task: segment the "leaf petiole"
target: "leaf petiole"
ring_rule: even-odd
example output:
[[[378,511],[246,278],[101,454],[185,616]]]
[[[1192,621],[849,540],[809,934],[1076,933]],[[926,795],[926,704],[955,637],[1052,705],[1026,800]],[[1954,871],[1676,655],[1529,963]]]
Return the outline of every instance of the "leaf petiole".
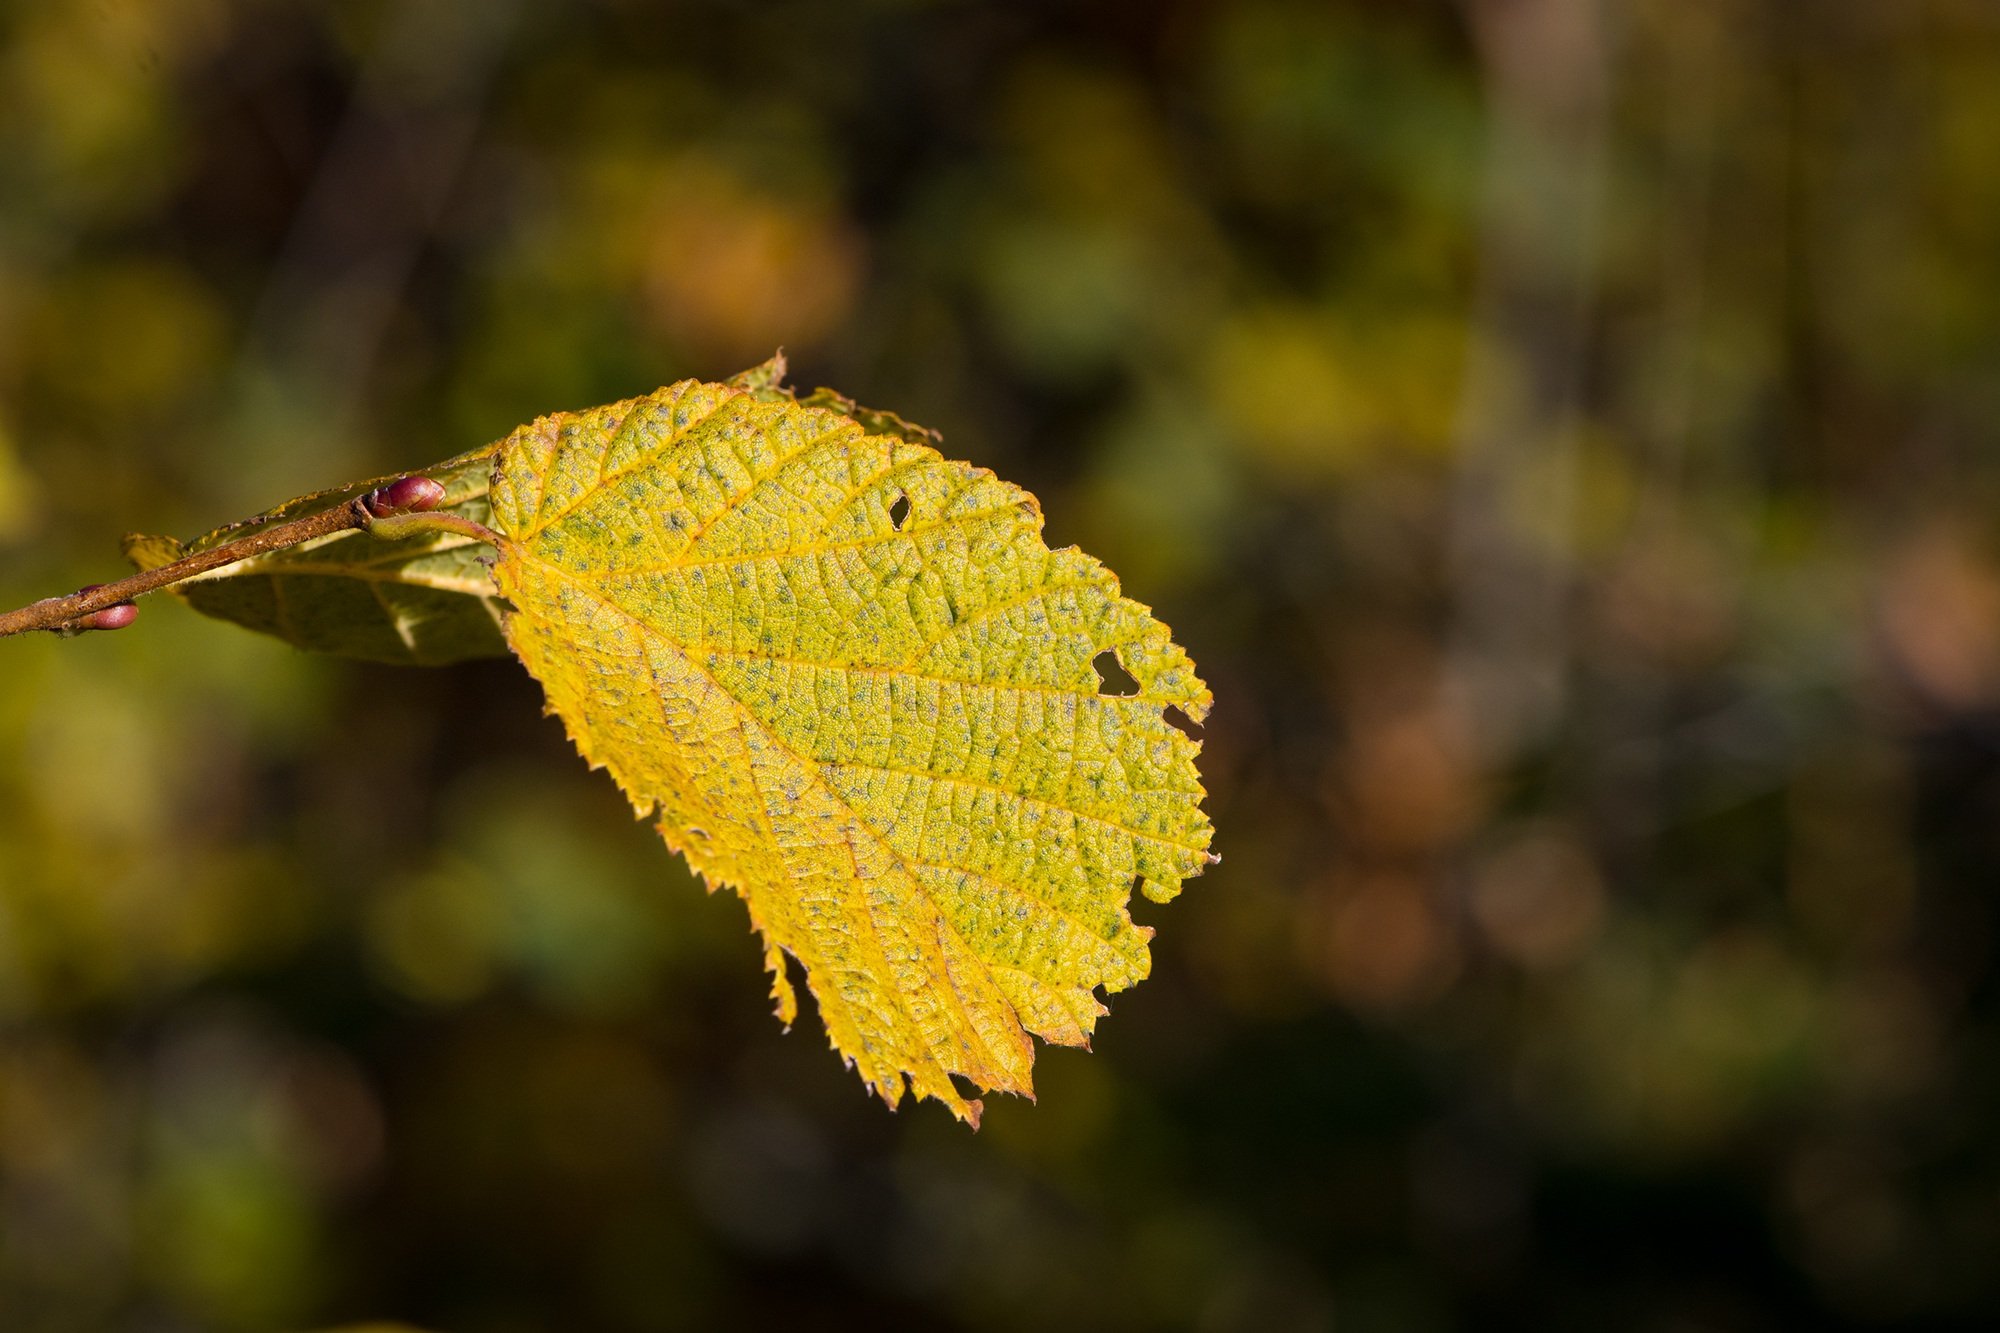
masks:
[[[484,525],[458,514],[414,512],[372,518],[363,526],[370,535],[380,540],[394,541],[434,533],[449,532],[471,537],[477,541],[498,547],[505,539]]]

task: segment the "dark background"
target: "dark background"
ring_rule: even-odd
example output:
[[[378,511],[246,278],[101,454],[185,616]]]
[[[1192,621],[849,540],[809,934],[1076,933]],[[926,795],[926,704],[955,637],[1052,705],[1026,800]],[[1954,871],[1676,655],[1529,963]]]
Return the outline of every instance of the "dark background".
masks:
[[[9,606],[113,575],[126,529],[193,534],[306,491],[459,453],[534,416],[736,371],[786,346],[796,374],[942,429],[949,449],[1037,492],[1055,543],[1080,542],[1174,627],[1217,694],[1203,757],[1223,864],[1158,908],[1155,977],[1113,1001],[1094,1053],[1042,1051],[1037,1106],[995,1098],[976,1136],[932,1103],[889,1114],[829,1052],[813,1015],[781,1033],[740,902],[708,897],[567,744],[511,661],[418,672],[312,659],[155,598],[126,633],[0,643],[0,1324],[9,1329],[263,1330],[389,1319],[452,1332],[759,1327],[1738,1330],[1972,1326],[2000,1316],[2000,1079],[1994,900],[2000,860],[2000,6],[1980,0],[1387,0],[1128,3],[11,0],[0,7],[0,594]]]

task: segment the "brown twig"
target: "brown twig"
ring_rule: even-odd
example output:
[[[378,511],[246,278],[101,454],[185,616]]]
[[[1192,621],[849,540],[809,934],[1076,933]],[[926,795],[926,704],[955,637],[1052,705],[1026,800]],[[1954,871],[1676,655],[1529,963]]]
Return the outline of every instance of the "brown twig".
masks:
[[[186,556],[167,565],[111,583],[92,586],[62,597],[45,599],[0,615],[0,637],[40,630],[63,632],[96,627],[77,623],[92,614],[224,566],[348,530],[371,529],[386,540],[415,535],[423,531],[455,531],[497,545],[501,538],[475,521],[450,513],[396,513],[385,501],[400,486],[407,487],[406,480],[324,511],[259,529],[230,542]],[[427,483],[440,499],[443,489]]]

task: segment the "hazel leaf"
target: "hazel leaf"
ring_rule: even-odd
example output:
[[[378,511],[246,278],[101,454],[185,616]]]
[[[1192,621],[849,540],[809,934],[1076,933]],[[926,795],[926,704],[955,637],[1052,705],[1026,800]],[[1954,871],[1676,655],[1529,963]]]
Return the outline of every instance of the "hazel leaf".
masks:
[[[762,938],[780,1019],[798,1013],[785,956],[798,960],[834,1047],[892,1107],[910,1090],[976,1124],[981,1103],[956,1085],[1031,1094],[1032,1040],[1086,1046],[1107,994],[1148,975],[1150,933],[1128,914],[1133,888],[1164,901],[1211,860],[1195,742],[1164,720],[1169,706],[1199,722],[1211,697],[1171,633],[1097,561],[1073,548],[1049,550],[1035,498],[984,470],[942,458],[922,429],[838,403],[798,402],[779,387],[782,366],[759,383],[678,383],[638,399],[539,419],[508,436],[495,453],[489,522],[501,538],[492,574],[506,605],[504,632],[587,760],[604,769],[709,885],[738,892]],[[1132,685],[1110,694],[1092,661],[1109,651]]]

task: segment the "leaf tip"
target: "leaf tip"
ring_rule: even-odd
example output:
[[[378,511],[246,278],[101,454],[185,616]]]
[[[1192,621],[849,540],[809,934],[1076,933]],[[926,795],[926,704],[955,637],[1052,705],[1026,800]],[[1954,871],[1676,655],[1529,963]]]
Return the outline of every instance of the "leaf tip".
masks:
[[[121,541],[121,552],[127,561],[142,573],[173,563],[187,553],[183,543],[171,537],[128,532]]]
[[[734,388],[755,396],[773,393],[784,393],[783,384],[788,372],[788,362],[784,349],[780,346],[771,357],[759,365],[740,372],[726,381],[727,387]]]

